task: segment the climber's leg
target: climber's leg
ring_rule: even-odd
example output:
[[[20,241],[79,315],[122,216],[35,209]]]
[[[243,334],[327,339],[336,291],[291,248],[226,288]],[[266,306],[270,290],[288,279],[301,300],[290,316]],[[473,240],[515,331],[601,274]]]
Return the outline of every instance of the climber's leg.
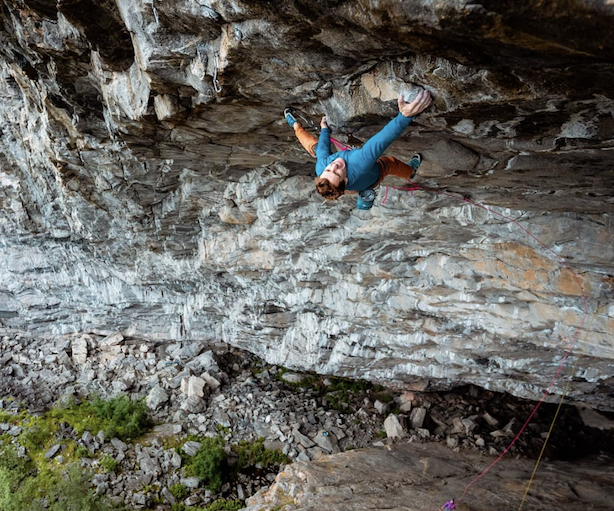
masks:
[[[318,143],[318,139],[309,133],[296,121],[293,126],[296,136],[301,144],[312,156],[316,157],[315,150]]]
[[[422,161],[422,158],[420,154],[416,152],[408,163],[414,170],[414,176]]]
[[[295,130],[295,134],[301,144],[312,156],[316,157],[315,150],[316,145],[317,147],[318,139],[307,132],[297,121],[289,107],[284,110],[284,117],[289,126]]]
[[[391,175],[402,178],[411,179],[415,174],[421,162],[420,154],[416,153],[408,165],[395,157],[387,156],[379,158],[378,163],[380,170],[380,177],[377,184],[379,184],[387,175]]]

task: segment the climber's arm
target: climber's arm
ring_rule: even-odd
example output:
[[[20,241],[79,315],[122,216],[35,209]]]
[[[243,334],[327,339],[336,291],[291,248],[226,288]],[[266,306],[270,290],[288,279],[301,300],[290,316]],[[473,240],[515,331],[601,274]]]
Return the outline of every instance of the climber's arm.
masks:
[[[366,162],[374,163],[384,153],[387,148],[409,125],[415,117],[430,105],[432,99],[428,91],[422,90],[411,103],[406,103],[401,95],[398,99],[399,114],[386,125],[382,130],[372,137],[365,143],[360,151],[363,158]]]
[[[391,143],[402,134],[402,133],[409,125],[413,121],[413,117],[406,117],[399,113],[396,117],[389,122],[385,127],[367,141],[359,151],[360,155],[365,162],[373,163],[380,158]]]
[[[316,155],[317,159],[316,168],[316,174],[319,176],[324,170],[325,166],[323,163],[326,158],[332,154],[330,148],[330,143],[331,131],[325,117],[323,117],[320,126],[321,126],[321,130],[320,134],[316,148]]]

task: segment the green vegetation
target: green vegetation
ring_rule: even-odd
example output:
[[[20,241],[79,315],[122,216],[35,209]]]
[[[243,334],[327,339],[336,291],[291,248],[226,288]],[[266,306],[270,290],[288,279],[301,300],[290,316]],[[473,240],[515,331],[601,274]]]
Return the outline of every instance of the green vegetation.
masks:
[[[194,456],[188,458],[185,467],[185,472],[187,476],[198,477],[202,482],[204,486],[215,492],[219,491],[223,483],[224,475],[227,471],[227,462],[222,440],[219,438],[213,438],[205,437],[200,440],[201,446]]]
[[[290,462],[289,458],[279,450],[269,450],[264,447],[264,438],[260,438],[256,442],[252,443],[246,441],[242,441],[232,447],[232,448],[238,455],[237,469],[241,470],[247,467],[254,466],[259,466],[263,468],[267,468],[272,465],[279,465]]]
[[[0,423],[8,423],[13,424],[17,422],[22,418],[22,414],[13,414],[1,411],[0,412]]]
[[[67,406],[54,408],[43,414],[31,415],[24,411],[14,414],[0,413],[0,421],[21,426],[22,432],[17,438],[2,435],[0,449],[0,510],[6,511],[109,511],[119,508],[94,495],[87,482],[89,476],[73,461],[83,457],[92,457],[86,446],[77,446],[74,440],[64,440],[60,434],[60,423],[65,422],[80,435],[87,431],[93,434],[104,431],[108,439],[114,436],[127,440],[138,437],[153,425],[147,414],[147,408],[143,402],[133,402],[124,395],[106,401],[96,397],[79,405],[72,403]],[[63,443],[62,455],[65,461],[61,464],[44,458],[44,452],[56,443]],[[99,460],[101,467],[108,472],[119,470],[119,463],[108,455]],[[29,457],[28,461],[17,456],[15,449],[16,444],[25,447]]]
[[[354,398],[363,394],[374,392],[378,393],[378,399],[383,402],[387,402],[393,399],[390,395],[384,392],[384,387],[362,380],[355,380],[331,376],[326,378],[315,374],[307,374],[301,381],[294,383],[288,382],[283,379],[283,375],[290,370],[282,367],[277,370],[275,378],[296,391],[308,389],[325,398],[331,408],[344,413],[353,413],[355,410]],[[324,385],[324,379],[328,380],[328,385]]]
[[[185,499],[188,495],[189,494],[188,490],[185,485],[178,483],[175,484],[171,486],[170,486],[169,490],[170,492],[176,500],[181,500]]]
[[[217,429],[220,434],[227,434],[231,433],[231,429],[228,427],[224,426],[220,424],[217,424]]]
[[[116,508],[99,497],[95,496],[87,484],[88,475],[82,473],[81,468],[73,464],[62,470],[52,470],[47,467],[39,469],[31,462],[18,457],[14,449],[8,447],[0,451],[0,508],[4,511],[71,511],[110,511]],[[43,505],[42,497],[46,497],[47,506]]]
[[[59,440],[60,423],[64,422],[74,429],[78,435],[82,435],[85,431],[95,434],[103,430],[107,438],[117,437],[123,440],[131,440],[144,434],[153,424],[147,413],[147,407],[142,401],[134,402],[125,396],[119,396],[108,400],[103,400],[97,397],[90,401],[52,409],[44,414],[38,415],[30,415],[24,412],[16,416],[12,416],[12,422],[21,425],[23,429],[17,440],[19,444],[26,448],[29,456],[34,459],[42,458],[42,453]],[[75,457],[89,457],[89,452],[81,445],[75,452]],[[6,445],[8,438],[3,438]]]
[[[19,437],[20,444],[26,448],[28,452],[33,454],[42,450],[52,439],[57,428],[45,417],[40,418],[36,417],[29,420],[24,426],[24,430]]]
[[[120,467],[119,463],[115,459],[108,455],[104,455],[100,461],[100,465],[107,473],[112,472],[118,472]]]
[[[111,438],[116,437],[122,440],[131,440],[140,436],[152,427],[153,423],[149,417],[147,407],[143,400],[135,402],[130,400],[127,396],[122,395],[107,401],[96,398],[92,405],[95,415],[104,421],[104,426],[103,430],[107,438]]]
[[[237,511],[244,507],[244,502],[238,499],[219,499],[204,508],[200,508],[189,507],[184,504],[180,503],[173,504],[171,507],[171,511]]]
[[[340,378],[330,378],[331,384],[326,389],[326,398],[332,408],[345,413],[351,413],[355,411],[352,405],[352,399],[354,395],[363,394],[370,390],[375,389],[372,383],[362,380],[352,380]]]
[[[198,477],[205,487],[215,492],[219,491],[223,483],[234,480],[239,472],[255,467],[265,469],[271,466],[276,466],[290,461],[288,457],[278,450],[269,450],[264,447],[264,439],[260,439],[253,443],[243,441],[230,447],[237,454],[238,459],[235,465],[230,465],[222,437],[213,438],[207,437],[201,438],[197,437],[191,439],[200,442],[201,446],[194,456],[190,457],[186,455],[182,456],[186,475],[192,477]],[[184,487],[180,485],[174,485],[175,489],[170,491],[183,492]],[[179,501],[182,497],[176,497]]]
[[[204,509],[204,511],[237,511],[244,507],[244,502],[238,499],[231,499],[227,500],[223,499],[218,499]]]
[[[89,449],[82,445],[79,445],[76,450],[75,453],[76,458],[90,458],[91,456]]]
[[[131,440],[139,437],[152,427],[153,423],[149,417],[147,407],[143,401],[133,401],[125,395],[121,395],[108,400],[103,400],[95,396],[92,401],[84,402],[78,405],[72,404],[63,408],[53,408],[47,415],[53,418],[55,422],[66,422],[80,435],[87,431],[96,434],[100,431],[104,431],[105,437],[110,438],[116,437],[122,440]]]
[[[390,403],[394,400],[393,396],[389,393],[385,392],[380,392],[375,396],[375,400],[376,399],[383,403]]]

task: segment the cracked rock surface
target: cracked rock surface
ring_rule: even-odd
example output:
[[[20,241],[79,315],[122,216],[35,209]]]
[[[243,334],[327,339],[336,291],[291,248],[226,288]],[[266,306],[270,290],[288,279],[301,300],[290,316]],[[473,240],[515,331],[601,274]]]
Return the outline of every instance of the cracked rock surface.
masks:
[[[463,493],[463,489],[490,460],[466,453],[454,457],[440,444],[404,444],[387,449],[375,448],[338,454],[316,461],[296,463],[285,467],[269,490],[263,490],[248,500],[245,511],[263,511],[271,509],[303,511],[320,509],[357,511],[379,509],[390,509],[408,511],[422,511],[438,509],[448,500]],[[609,493],[613,482],[611,474],[607,474],[607,460],[602,460],[588,466],[560,462],[544,464],[539,474],[539,480],[523,504],[523,509],[537,511],[545,508],[573,510],[595,509],[604,510],[609,509]],[[486,511],[498,507],[520,504],[524,488],[531,474],[533,463],[526,460],[506,460],[494,467],[488,475],[488,483],[480,482],[471,487],[459,509],[467,508],[477,511]]]
[[[569,361],[576,362],[569,399],[603,409],[614,409],[613,209],[614,101],[610,87],[614,79],[614,4],[594,1],[456,2],[432,1],[192,1],[43,2],[3,0],[0,58],[0,323],[42,336],[86,332],[186,341],[222,339],[283,367],[369,379],[404,388],[430,391],[467,383],[535,399],[547,388],[570,341],[578,339]],[[326,112],[339,139],[359,146],[395,114],[397,93],[410,94],[419,87],[430,89],[436,100],[391,147],[388,153],[408,159],[416,149],[425,155],[417,182],[487,206],[491,212],[450,196],[418,191],[381,190],[372,211],[356,211],[352,196],[327,205],[313,191],[313,160],[301,149],[280,113],[290,104],[315,123]],[[554,252],[549,252],[524,230],[493,212],[515,220]],[[384,184],[401,187],[405,184],[390,177]]]

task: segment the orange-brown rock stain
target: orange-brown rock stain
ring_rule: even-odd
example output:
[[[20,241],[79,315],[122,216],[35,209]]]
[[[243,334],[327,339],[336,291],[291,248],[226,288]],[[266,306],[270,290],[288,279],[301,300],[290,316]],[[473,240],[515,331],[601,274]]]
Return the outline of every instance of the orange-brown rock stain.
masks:
[[[574,274],[571,269],[566,269],[558,274],[553,284],[553,291],[554,291],[560,294],[575,296],[579,296],[591,294],[592,290],[591,281],[580,274]]]

